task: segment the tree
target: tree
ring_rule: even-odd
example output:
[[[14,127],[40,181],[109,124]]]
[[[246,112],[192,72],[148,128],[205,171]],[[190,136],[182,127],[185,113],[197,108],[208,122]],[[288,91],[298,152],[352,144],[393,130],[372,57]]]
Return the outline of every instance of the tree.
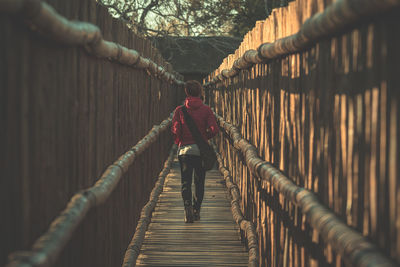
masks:
[[[242,36],[252,29],[258,20],[264,20],[268,15],[266,4],[266,0],[239,0],[239,5],[237,8],[236,13],[233,18],[232,23],[232,29],[230,30],[230,34],[237,37]]]
[[[287,6],[289,2],[295,0],[238,0],[236,7],[236,11],[232,21],[232,27],[230,31],[230,34],[237,37],[241,37],[253,28],[256,22],[257,21],[266,19],[274,8],[282,7]]]
[[[234,17],[239,7],[239,1],[229,0],[147,0],[97,0],[102,4],[110,9],[111,14],[123,20],[137,33],[149,37],[170,35],[175,36],[194,36],[227,35],[232,27],[232,17]]]
[[[136,33],[147,37],[164,36],[212,36],[217,35],[241,37],[255,26],[256,20],[263,20],[269,15],[273,8],[287,5],[291,0],[96,0],[100,3],[109,8],[111,14],[125,21]]]

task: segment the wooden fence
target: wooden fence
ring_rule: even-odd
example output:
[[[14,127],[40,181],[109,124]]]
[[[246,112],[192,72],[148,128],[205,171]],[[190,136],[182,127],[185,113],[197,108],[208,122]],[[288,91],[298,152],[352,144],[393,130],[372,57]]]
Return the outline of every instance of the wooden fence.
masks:
[[[0,116],[1,120],[0,135],[0,204],[2,216],[0,223],[0,265],[6,264],[8,253],[18,250],[29,250],[35,239],[45,232],[51,222],[65,206],[73,194],[94,184],[107,167],[143,137],[154,125],[158,124],[169,115],[183,97],[175,84],[167,82],[144,70],[134,69],[109,60],[96,58],[80,47],[61,44],[48,38],[26,26],[24,17],[1,15],[0,20]],[[172,142],[167,130],[151,147],[137,158],[106,203],[93,209],[77,230],[55,266],[117,266],[122,263],[125,251],[134,232],[141,209],[146,201],[167,156]],[[69,19],[85,21],[98,25],[105,39],[136,50],[142,55],[165,67],[167,71],[172,72],[171,68],[149,42],[134,35],[123,23],[111,18],[107,11],[89,0],[76,0],[68,1],[54,0],[48,2],[61,14]]]
[[[389,257],[400,263],[400,183],[398,178],[400,161],[399,156],[399,95],[400,78],[398,74],[400,55],[398,48],[400,44],[398,7],[383,14],[365,19],[342,32],[326,38],[304,50],[272,60],[265,64],[257,64],[247,70],[240,71],[238,76],[224,80],[209,88],[207,95],[208,103],[215,108],[216,113],[240,129],[242,136],[258,148],[258,154],[283,172],[298,185],[315,192],[323,203],[332,210],[346,223],[369,238]],[[229,139],[221,135],[218,142],[220,152],[240,188],[242,197],[241,204],[245,217],[256,224],[259,240],[261,266],[344,266],[343,259],[324,243],[318,232],[311,228],[296,206],[292,205],[267,182],[261,182],[253,176],[243,163],[243,158],[232,146]],[[206,81],[213,81],[225,69],[231,68],[234,61],[250,49],[257,49],[262,43],[271,42],[298,32],[305,20],[317,12],[322,11],[334,1],[298,0],[282,8],[274,10],[267,20],[258,22],[255,28],[245,36],[242,44],[234,55],[230,55]],[[341,1],[361,5],[363,1]],[[373,260],[364,264],[374,264]]]

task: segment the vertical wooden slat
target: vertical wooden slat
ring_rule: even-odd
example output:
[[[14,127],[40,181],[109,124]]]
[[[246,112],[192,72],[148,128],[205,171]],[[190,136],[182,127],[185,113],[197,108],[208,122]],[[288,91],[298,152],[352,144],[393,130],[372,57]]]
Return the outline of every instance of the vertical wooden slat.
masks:
[[[229,82],[217,85],[217,89],[210,92],[213,96],[210,105],[218,108],[218,113],[238,127],[244,137],[254,143],[262,157],[283,171],[298,184],[317,193],[321,201],[346,222],[370,238],[388,255],[399,260],[400,238],[399,231],[400,211],[398,207],[400,190],[397,176],[400,163],[398,155],[398,127],[399,123],[398,96],[399,76],[395,70],[399,68],[399,34],[393,30],[400,21],[394,11],[358,25],[349,31],[321,41],[304,51],[273,60],[265,64],[254,65],[249,71],[243,71]],[[241,180],[237,182],[246,201],[242,201],[243,208],[253,221],[265,222],[265,226],[259,229],[261,266],[344,266],[344,260],[321,240],[318,233],[306,223],[304,217],[293,212],[294,208],[275,192],[271,185],[258,185],[234,153],[233,149],[221,135],[218,142],[225,144],[219,148],[231,155],[226,161],[231,168],[242,175]],[[230,59],[231,63],[248,49],[257,47],[259,42],[271,42],[296,32],[305,20],[334,1],[307,0],[291,2],[289,6],[274,10],[266,20],[257,24],[253,31],[245,36],[242,45]],[[293,225],[287,224],[282,217],[282,211],[291,219],[299,222],[304,243],[298,242]],[[322,247],[317,253],[310,243]],[[257,198],[259,192],[260,203],[251,202]]]
[[[175,86],[167,82],[159,80],[143,71],[91,56],[81,48],[62,45],[31,30],[16,18],[2,14],[0,28],[3,37],[0,46],[0,117],[2,122],[0,143],[1,165],[0,206],[5,213],[1,220],[0,265],[5,264],[10,251],[29,249],[35,239],[41,235],[63,208],[73,194],[92,185],[107,166],[144,136],[153,126],[160,123],[175,108],[182,96]],[[116,266],[120,264],[124,252],[137,223],[138,213],[145,202],[171,145],[170,133],[166,132],[160,137],[160,141],[139,157],[122,180],[106,203],[90,212],[60,256],[57,266]],[[166,65],[149,41],[136,36],[120,21],[113,19],[105,8],[97,6],[94,0],[70,1],[53,0],[50,4],[61,14],[67,18],[90,22],[99,26],[104,38],[136,50],[145,56]]]

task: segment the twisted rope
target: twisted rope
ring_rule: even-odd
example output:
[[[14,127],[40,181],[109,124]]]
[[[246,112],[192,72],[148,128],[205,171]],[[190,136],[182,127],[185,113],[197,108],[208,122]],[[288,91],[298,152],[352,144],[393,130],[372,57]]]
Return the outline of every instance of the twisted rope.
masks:
[[[139,52],[135,50],[127,48],[119,44],[104,40],[100,29],[95,25],[90,23],[78,21],[70,21],[61,15],[45,2],[34,0],[0,0],[0,13],[6,13],[15,15],[21,17],[32,29],[41,33],[61,43],[69,45],[76,45],[83,46],[88,53],[100,58],[104,58],[138,69],[144,69],[155,76],[168,82],[177,84],[179,87],[185,84],[180,80],[173,74],[165,70],[164,67],[158,65],[150,59],[141,56]]]
[[[49,266],[55,262],[59,254],[65,245],[72,236],[73,232],[84,218],[90,209],[106,201],[110,194],[111,194],[123,175],[138,156],[157,140],[158,136],[167,129],[168,129],[172,121],[172,112],[169,117],[160,123],[162,124],[153,127],[147,135],[128,151],[119,158],[111,165],[107,169],[93,186],[80,192],[75,194],[71,199],[64,210],[51,224],[47,232],[37,239],[33,245],[31,251],[25,251],[15,252],[10,255],[10,261],[7,267],[12,267]]]
[[[223,160],[221,156],[214,145],[214,149],[216,153],[219,166],[219,171],[223,174],[226,186],[232,200],[231,205],[232,214],[235,221],[242,231],[244,231],[247,243],[249,258],[248,267],[254,267],[259,266],[259,251],[258,240],[256,230],[253,223],[245,219],[241,211],[239,203],[240,199],[240,193],[237,185],[233,181],[232,177],[229,170],[223,166]]]
[[[262,63],[266,63],[271,60],[290,54],[302,51],[323,39],[334,35],[347,29],[351,28],[352,25],[371,17],[400,6],[400,0],[337,0],[322,12],[318,13],[306,20],[297,33],[277,40],[273,43],[263,43],[256,50],[252,49],[248,50],[240,57],[234,61],[233,66],[229,69],[224,69],[210,81],[204,84],[204,86],[209,86],[220,83],[227,79],[237,76],[241,70],[245,70],[250,68],[256,64]]]
[[[346,262],[355,267],[378,266],[393,267],[398,266],[391,259],[379,251],[378,247],[357,231],[353,229],[337,217],[332,211],[319,201],[316,195],[312,192],[295,184],[287,177],[272,165],[260,158],[257,154],[257,149],[241,136],[239,129],[227,122],[220,116],[216,114],[217,120],[220,127],[229,137],[233,142],[234,148],[241,152],[244,157],[245,163],[253,175],[269,183],[274,187],[276,191],[283,195],[287,201],[289,201],[299,207],[311,226],[318,231],[326,243],[330,244],[335,251],[343,257]]]
[[[162,171],[160,172],[159,177],[150,195],[149,201],[147,203],[142,209],[140,217],[136,228],[135,233],[126,251],[122,267],[133,267],[136,265],[136,261],[140,253],[141,248],[145,237],[146,231],[151,221],[151,216],[153,211],[156,206],[159,197],[163,190],[165,179],[169,172],[176,153],[177,148],[175,144],[170,152],[169,156],[165,163]]]

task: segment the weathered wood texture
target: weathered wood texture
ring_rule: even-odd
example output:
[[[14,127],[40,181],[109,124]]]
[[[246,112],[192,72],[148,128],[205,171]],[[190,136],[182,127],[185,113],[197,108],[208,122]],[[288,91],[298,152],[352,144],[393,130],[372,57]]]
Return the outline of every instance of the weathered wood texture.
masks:
[[[344,33],[322,41],[303,52],[283,57],[266,64],[259,64],[209,91],[207,97],[210,105],[215,107],[216,112],[239,128],[243,137],[256,146],[261,157],[281,170],[297,184],[315,192],[323,203],[330,208],[348,224],[368,237],[381,248],[385,254],[400,262],[400,184],[398,178],[400,161],[399,156],[399,95],[400,78],[398,74],[400,55],[398,48],[400,44],[398,27],[400,23],[399,10],[396,9],[372,20],[367,20]],[[249,172],[227,139],[220,135],[219,148],[240,188],[242,196],[242,207],[246,218],[251,219],[257,226],[259,238],[261,266],[343,266],[342,259],[323,243],[318,233],[309,226],[299,211],[274,190],[271,184],[258,182]],[[222,70],[232,66],[233,61],[247,50],[257,48],[261,43],[270,42],[297,32],[301,24],[313,14],[324,9],[332,1],[319,1],[309,0],[290,3],[288,7],[274,10],[266,21],[259,22],[253,30],[247,34],[236,54],[227,58],[218,70],[209,77],[210,80]]]
[[[124,260],[122,266],[127,267],[134,266],[135,264],[144,240],[147,229],[151,221],[151,217],[154,209],[158,202],[159,197],[163,191],[164,186],[166,178],[170,171],[177,151],[177,146],[174,144],[166,161],[163,169],[160,173],[156,182],[155,186],[150,194],[149,201],[144,206],[141,211],[139,220],[133,237],[125,253]]]
[[[381,252],[379,248],[359,232],[353,229],[343,221],[331,210],[321,203],[315,193],[300,186],[296,185],[293,181],[271,164],[259,157],[257,153],[257,148],[251,144],[245,139],[243,139],[238,128],[225,121],[221,116],[217,115],[218,124],[224,132],[224,134],[228,135],[231,142],[252,174],[257,178],[259,184],[267,183],[272,185],[275,192],[281,194],[288,203],[294,204],[301,209],[300,211],[310,226],[316,230],[324,242],[342,257],[347,266],[359,267],[370,266],[382,266],[391,267],[398,266],[390,258]],[[235,222],[239,218],[234,214]],[[240,209],[238,202],[237,209]],[[246,230],[241,227],[241,230]],[[224,174],[226,173],[226,168]]]
[[[106,40],[104,40],[100,29],[97,25],[85,21],[71,20],[61,15],[51,6],[42,0],[20,0],[6,1],[4,0],[0,2],[0,12],[10,14],[23,20],[32,29],[51,39],[67,45],[80,45],[89,53],[94,56],[100,58],[104,58],[139,69],[144,69],[151,74],[167,81],[183,85],[183,81],[177,79],[173,73],[167,72],[165,68],[157,64],[150,59],[144,57],[136,50],[128,48],[118,43]]]
[[[248,249],[249,256],[249,260],[248,267],[253,267],[258,266],[259,262],[259,251],[257,234],[254,225],[251,221],[245,219],[241,210],[240,203],[241,198],[238,186],[233,181],[232,176],[230,172],[223,164],[223,160],[220,154],[219,154],[215,145],[213,145],[215,151],[217,155],[218,167],[220,171],[223,175],[227,189],[231,198],[231,207],[233,218],[236,223],[239,227],[242,234],[243,232],[242,239],[245,242]]]
[[[73,194],[94,184],[107,167],[143,137],[152,127],[166,118],[182,98],[175,87],[150,75],[142,70],[137,70],[88,55],[82,48],[61,45],[32,31],[22,22],[15,18],[1,15],[0,20],[0,30],[2,38],[0,45],[0,114],[1,121],[0,134],[0,204],[2,213],[0,247],[0,265],[4,265],[8,253],[16,250],[29,249],[35,239],[41,235],[63,208]],[[140,156],[129,170],[105,204],[94,209],[79,227],[59,259],[57,266],[116,266],[121,264],[125,250],[135,229],[140,210],[146,201],[166,157],[171,143],[170,135],[167,130],[149,149]],[[67,1],[47,1],[61,14],[68,18],[90,22],[99,26],[106,40],[111,40],[138,51],[160,65],[167,65],[148,41],[135,36],[120,22],[112,19],[105,9],[96,6],[95,1]]]
[[[238,228],[232,218],[230,200],[225,187],[223,178],[217,170],[208,171],[206,175],[205,194],[201,210],[201,219],[192,223],[185,223],[183,203],[181,195],[181,181],[179,164],[176,159],[170,173],[166,179],[163,192],[160,196],[152,217],[136,266],[248,266],[248,253],[241,241]]]
[[[263,63],[267,63],[291,54],[303,51],[323,40],[347,31],[355,25],[359,24],[391,10],[400,8],[400,0],[383,0],[379,1],[371,0],[363,0],[362,4],[356,0],[342,0],[335,2],[327,7],[324,11],[314,15],[305,21],[297,32],[271,42],[263,43],[255,49],[246,50],[243,55],[235,60],[230,68],[222,70],[218,69],[219,74],[215,76],[212,80],[203,85],[207,87],[238,75],[241,70],[248,70],[256,64]]]

